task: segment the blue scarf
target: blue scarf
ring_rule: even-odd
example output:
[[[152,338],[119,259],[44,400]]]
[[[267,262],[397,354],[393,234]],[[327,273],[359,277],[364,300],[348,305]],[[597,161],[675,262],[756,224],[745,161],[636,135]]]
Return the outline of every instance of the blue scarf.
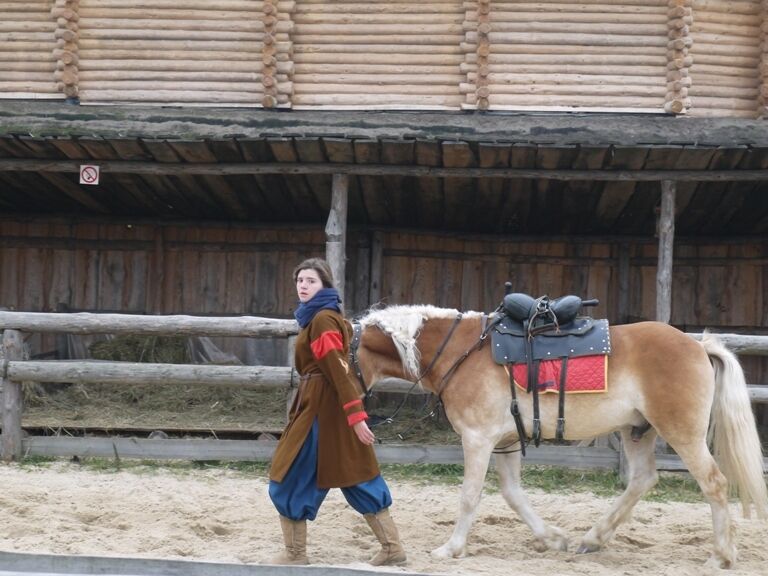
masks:
[[[300,302],[294,313],[294,315],[301,328],[305,328],[312,320],[317,312],[323,309],[331,309],[341,313],[340,304],[341,300],[338,291],[334,288],[323,288],[317,292],[313,298],[306,302],[302,303]]]

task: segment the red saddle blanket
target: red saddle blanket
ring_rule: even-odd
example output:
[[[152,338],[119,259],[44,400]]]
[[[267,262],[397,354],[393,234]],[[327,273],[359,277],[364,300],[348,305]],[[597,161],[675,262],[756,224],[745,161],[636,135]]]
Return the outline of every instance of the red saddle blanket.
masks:
[[[598,393],[607,391],[607,377],[608,355],[592,355],[568,359],[566,379],[566,393]],[[562,359],[544,360],[540,361],[538,382],[540,393],[553,392],[558,393],[562,366]],[[527,390],[528,375],[527,366],[523,364],[514,364],[513,369],[513,375],[516,385],[523,390]]]

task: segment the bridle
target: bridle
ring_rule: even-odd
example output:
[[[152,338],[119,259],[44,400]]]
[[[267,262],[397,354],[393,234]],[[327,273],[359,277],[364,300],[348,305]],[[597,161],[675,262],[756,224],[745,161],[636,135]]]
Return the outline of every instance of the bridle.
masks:
[[[352,323],[353,335],[350,344],[350,358],[353,369],[357,378],[365,392],[367,399],[371,394],[371,389],[366,385],[357,354],[362,336],[362,325],[358,322]],[[433,368],[445,349],[463,316],[463,313],[459,312],[456,317],[451,327],[432,360],[416,379],[415,384],[420,384]]]
[[[442,399],[442,394],[450,379],[467,357],[482,347],[492,327],[499,321],[500,317],[488,322],[488,315],[483,315],[481,334],[476,343],[457,358],[451,366],[441,378],[436,388],[436,392],[432,397],[432,401],[423,409],[428,412],[427,416],[433,416]],[[408,396],[416,385],[421,384],[423,379],[430,373],[444,352],[464,314],[459,312],[455,318],[449,330],[432,359],[417,378],[392,416],[384,420],[384,422],[391,423],[404,404]],[[354,372],[364,391],[366,400],[372,395],[371,389],[366,385],[357,354],[362,336],[362,327],[359,322],[352,323],[353,335],[350,345],[350,359]]]
[[[408,428],[406,432],[415,426],[416,422],[435,415],[438,407],[442,402],[442,394],[451,378],[465,360],[474,352],[482,348],[492,328],[501,321],[504,316],[497,311],[491,315],[483,314],[482,319],[480,336],[474,344],[455,360],[451,366],[441,378],[436,388],[436,392],[422,410],[426,415],[417,418]],[[463,316],[459,311],[450,329],[430,363],[422,372],[404,396],[392,415],[379,423],[391,424],[396,416],[404,405],[413,388],[430,372],[445,349]],[[358,322],[352,323],[353,335],[350,345],[350,359],[354,372],[364,391],[366,401],[373,395],[371,389],[366,385],[357,354],[362,336],[362,325]],[[509,445],[494,449],[494,453],[504,454],[521,451],[525,453],[523,440],[518,440]],[[396,434],[402,442],[405,432]],[[518,427],[519,434],[525,433]],[[521,447],[510,448],[516,444]]]

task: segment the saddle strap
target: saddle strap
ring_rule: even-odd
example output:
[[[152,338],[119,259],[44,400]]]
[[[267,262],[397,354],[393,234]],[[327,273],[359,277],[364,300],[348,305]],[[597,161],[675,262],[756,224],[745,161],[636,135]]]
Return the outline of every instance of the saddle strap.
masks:
[[[540,446],[541,436],[540,409],[539,398],[539,388],[538,381],[540,365],[540,360],[535,360],[533,363],[533,369],[534,379],[532,385],[533,417],[533,426],[531,438],[536,447]]]
[[[568,360],[568,356],[563,356],[562,360],[559,387],[558,416],[556,431],[556,441],[559,443],[563,442],[564,438],[565,423],[564,414],[564,408],[566,392],[566,383]]]
[[[539,368],[540,364],[539,360],[534,360],[534,345],[535,341],[533,337],[530,333],[532,318],[523,322],[524,330],[530,334],[525,339],[526,361],[528,377],[527,388],[527,392],[532,394],[533,414],[533,426],[531,439],[536,447],[540,445],[541,435],[538,383]]]
[[[523,422],[521,416],[517,399],[516,390],[516,385],[514,379],[513,371],[510,364],[508,371],[511,390],[512,402],[511,400],[510,410],[514,420],[516,427],[520,444],[520,449],[522,456],[526,456],[526,442],[527,438]]]

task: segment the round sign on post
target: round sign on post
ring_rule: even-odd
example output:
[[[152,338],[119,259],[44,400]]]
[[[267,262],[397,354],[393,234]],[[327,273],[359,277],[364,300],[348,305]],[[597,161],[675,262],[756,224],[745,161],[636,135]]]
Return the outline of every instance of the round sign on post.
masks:
[[[95,165],[80,165],[80,178],[79,183],[89,185],[97,185],[99,182],[99,177],[100,173],[99,166]]]

